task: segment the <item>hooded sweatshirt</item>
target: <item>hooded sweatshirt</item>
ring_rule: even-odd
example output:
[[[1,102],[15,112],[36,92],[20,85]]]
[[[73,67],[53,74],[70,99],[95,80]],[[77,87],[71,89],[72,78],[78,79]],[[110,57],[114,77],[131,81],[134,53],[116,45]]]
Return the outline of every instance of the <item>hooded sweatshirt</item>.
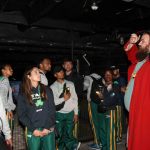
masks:
[[[27,99],[26,96],[22,93],[19,94],[17,102],[18,102],[18,115],[19,119],[23,125],[27,127],[29,131],[33,132],[36,129],[40,128],[44,128],[49,130],[49,129],[54,127],[55,123],[55,108],[53,95],[51,90],[49,89],[51,88],[46,87],[46,92],[48,99],[46,100],[42,100],[40,94],[39,90],[39,86],[36,88],[32,88],[32,100],[33,104],[30,104]]]
[[[10,111],[14,110],[16,106],[15,105],[13,101],[12,94],[12,90],[10,86],[8,78],[1,76],[0,77],[0,93],[1,99],[3,103],[5,109],[10,112]]]
[[[5,136],[6,141],[7,140],[11,138],[11,131],[9,127],[8,120],[6,116],[5,108],[4,108],[1,97],[0,98],[0,134],[2,131]]]

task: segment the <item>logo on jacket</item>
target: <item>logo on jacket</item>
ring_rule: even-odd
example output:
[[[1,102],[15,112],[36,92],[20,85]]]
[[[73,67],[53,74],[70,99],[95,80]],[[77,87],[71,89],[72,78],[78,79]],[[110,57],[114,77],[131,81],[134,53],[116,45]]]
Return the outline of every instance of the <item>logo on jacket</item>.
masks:
[[[30,95],[32,96],[32,99],[36,106],[37,107],[43,106],[44,103],[41,99],[40,95],[38,93]]]

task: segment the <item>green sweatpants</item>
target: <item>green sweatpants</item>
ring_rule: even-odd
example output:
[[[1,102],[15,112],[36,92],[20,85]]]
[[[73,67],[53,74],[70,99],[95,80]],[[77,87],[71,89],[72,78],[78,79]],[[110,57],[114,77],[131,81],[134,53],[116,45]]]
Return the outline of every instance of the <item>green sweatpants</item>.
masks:
[[[116,141],[115,124],[116,120],[115,115],[115,110],[110,110],[106,112],[105,115],[106,132],[106,138],[107,142],[105,143],[107,143],[106,147],[105,147],[101,150],[116,150]]]
[[[58,149],[61,150],[73,150],[74,146],[78,144],[78,142],[76,138],[74,138],[73,133],[74,123],[73,121],[74,113],[73,111],[69,113],[61,113],[57,112],[56,115],[56,127],[59,133],[59,138],[57,140]]]
[[[80,122],[79,122],[80,120],[79,119],[80,118],[80,108],[82,107],[80,105],[78,105],[78,121],[74,124],[73,135],[77,140],[79,135],[79,124]],[[79,104],[79,103],[78,103]]]
[[[118,105],[117,107],[116,105],[116,138],[117,142],[121,141],[122,139],[122,107]]]
[[[88,110],[89,114],[90,121],[92,128],[94,136],[94,142],[95,144],[99,144],[101,143],[102,145],[106,145],[106,141],[105,138],[106,140],[105,125],[105,113],[98,113],[97,109],[98,105],[93,102],[89,102]]]
[[[55,137],[54,132],[51,132],[47,135],[43,137],[36,137],[31,133],[33,132],[27,131],[27,146],[28,150],[55,150]],[[40,128],[39,130],[41,130]]]
[[[78,137],[79,132],[78,134],[79,131],[79,121],[74,124],[73,135],[75,138],[79,138]]]

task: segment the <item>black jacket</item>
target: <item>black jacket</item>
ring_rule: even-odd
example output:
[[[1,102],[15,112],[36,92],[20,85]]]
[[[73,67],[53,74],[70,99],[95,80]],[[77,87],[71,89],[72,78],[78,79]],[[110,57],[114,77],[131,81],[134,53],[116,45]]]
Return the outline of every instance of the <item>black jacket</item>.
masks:
[[[83,93],[83,77],[81,76],[76,72],[72,71],[70,75],[65,75],[65,79],[69,81],[72,81],[74,83],[76,92],[79,100],[82,99]]]
[[[38,93],[38,88],[33,88],[32,91],[33,100],[33,104],[29,104],[29,103],[25,95],[21,93],[20,92],[17,100],[18,114],[18,115],[20,122],[29,129],[29,131],[33,132],[35,129],[40,128],[44,128],[49,129],[55,125],[55,108],[53,94],[50,88],[48,87],[46,87],[46,91],[48,98],[47,100],[37,101],[39,100]]]
[[[118,85],[114,84],[112,84],[112,89],[109,91],[108,91],[106,86],[104,89],[104,105],[109,109],[115,109],[116,105],[118,105],[120,98],[120,90]]]

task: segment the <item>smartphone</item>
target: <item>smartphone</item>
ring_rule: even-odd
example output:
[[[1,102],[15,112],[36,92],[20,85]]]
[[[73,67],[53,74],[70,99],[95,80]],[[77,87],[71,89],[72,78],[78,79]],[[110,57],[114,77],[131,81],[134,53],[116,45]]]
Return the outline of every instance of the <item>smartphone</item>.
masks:
[[[69,93],[70,92],[70,88],[68,87],[66,87],[66,93]]]

